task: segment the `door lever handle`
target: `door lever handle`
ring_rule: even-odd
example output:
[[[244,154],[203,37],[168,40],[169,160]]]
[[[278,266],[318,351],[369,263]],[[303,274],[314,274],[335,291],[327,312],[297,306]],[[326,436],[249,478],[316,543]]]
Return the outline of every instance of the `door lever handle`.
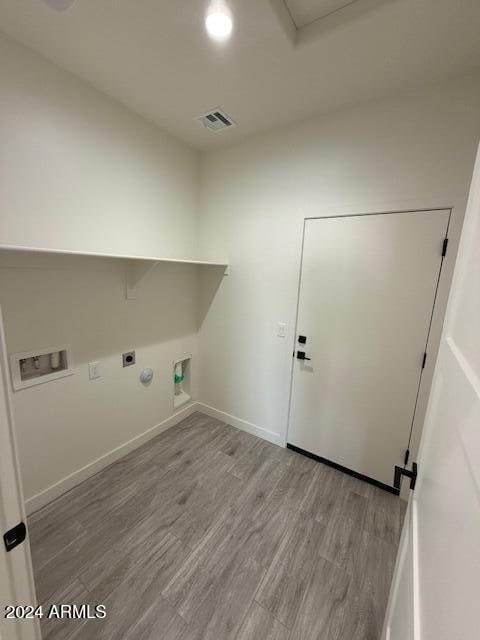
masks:
[[[312,359],[308,357],[307,357],[304,351],[297,351],[297,359],[302,360],[306,360],[310,361]]]

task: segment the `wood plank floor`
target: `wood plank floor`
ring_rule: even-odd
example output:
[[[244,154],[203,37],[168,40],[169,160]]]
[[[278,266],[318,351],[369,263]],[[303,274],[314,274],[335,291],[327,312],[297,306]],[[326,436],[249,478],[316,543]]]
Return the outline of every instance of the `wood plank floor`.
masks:
[[[38,599],[42,603],[106,604],[106,620],[42,620],[43,640],[379,640],[404,512],[403,503],[394,496],[298,454],[276,446],[201,414],[196,413],[29,517],[29,530]]]

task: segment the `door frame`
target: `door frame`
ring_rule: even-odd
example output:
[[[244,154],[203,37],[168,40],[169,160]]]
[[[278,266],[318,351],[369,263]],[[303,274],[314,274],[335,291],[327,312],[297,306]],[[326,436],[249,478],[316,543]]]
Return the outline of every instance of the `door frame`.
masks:
[[[41,640],[39,623],[37,618],[26,620],[5,620],[3,607],[8,604],[17,605],[37,605],[28,535],[25,541],[7,553],[3,539],[3,533],[21,522],[26,523],[26,516],[12,409],[9,381],[7,356],[2,313],[0,308],[0,506],[1,547],[0,552],[0,592],[11,600],[7,602],[1,602],[0,621],[0,630],[5,630],[5,639],[11,640]]]
[[[433,478],[428,478],[429,470],[425,471],[424,462],[429,466],[435,466],[435,461],[428,461],[428,450],[435,433],[437,416],[439,412],[437,405],[440,396],[444,394],[445,383],[449,382],[446,354],[452,358],[468,385],[473,386],[468,359],[459,351],[455,341],[450,335],[453,322],[459,310],[465,276],[467,272],[469,259],[475,244],[475,227],[478,226],[480,203],[480,145],[477,150],[467,202],[466,214],[459,241],[459,247],[455,254],[455,271],[441,335],[438,364],[435,368],[434,377],[428,405],[425,426],[418,452],[418,463],[420,472],[415,490],[409,492],[409,501],[396,561],[382,633],[381,640],[390,640],[390,624],[398,603],[397,596],[402,589],[401,582],[405,559],[410,560],[410,569],[412,584],[410,603],[412,618],[412,640],[421,640],[422,633],[421,624],[421,596],[418,512],[419,498],[424,482],[431,487]],[[464,455],[461,461],[468,467],[472,464]],[[411,547],[409,559],[409,550],[405,548],[410,543]],[[458,436],[461,440],[460,431]]]
[[[290,374],[290,381],[287,424],[285,439],[286,447],[288,443],[292,413],[294,366],[294,359],[297,340],[300,297],[304,252],[306,224],[309,220],[317,220],[360,217],[411,213],[412,214],[441,211],[449,211],[446,235],[449,241],[446,255],[442,257],[436,288],[425,348],[428,355],[425,366],[421,371],[408,444],[410,452],[409,463],[406,467],[410,466],[417,456],[425,418],[428,400],[433,379],[433,374],[438,353],[451,285],[458,247],[459,239],[463,222],[456,237],[450,237],[454,209],[454,205],[428,207],[418,207],[369,211],[365,211],[354,213],[348,212],[322,216],[307,216],[303,218],[295,313],[295,324],[291,351],[293,355]],[[404,499],[408,499],[408,490],[404,482],[400,494]]]

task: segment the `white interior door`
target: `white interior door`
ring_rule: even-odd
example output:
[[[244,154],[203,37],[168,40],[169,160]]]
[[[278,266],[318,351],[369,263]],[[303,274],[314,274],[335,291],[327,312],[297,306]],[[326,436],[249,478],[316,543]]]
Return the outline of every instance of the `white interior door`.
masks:
[[[8,373],[2,316],[0,311],[0,525],[1,529],[0,546],[0,640],[38,640],[40,636],[38,620],[18,620],[5,618],[5,606],[10,605],[35,605],[36,601],[28,540],[8,551],[4,543],[3,534],[22,522],[26,522],[13,427],[13,419],[11,411],[8,382]]]
[[[305,222],[304,242],[296,337],[306,336],[306,344],[296,343],[296,351],[304,352],[310,360],[295,359],[288,443],[385,485],[392,485],[395,465],[402,465],[408,445],[442,259],[443,242],[447,232],[450,212],[446,210],[311,219]]]
[[[474,640],[480,637],[478,620],[480,561],[480,262],[480,152],[477,160],[444,330],[439,351],[419,457],[419,479],[409,502],[409,517],[404,527],[383,635],[383,640]]]

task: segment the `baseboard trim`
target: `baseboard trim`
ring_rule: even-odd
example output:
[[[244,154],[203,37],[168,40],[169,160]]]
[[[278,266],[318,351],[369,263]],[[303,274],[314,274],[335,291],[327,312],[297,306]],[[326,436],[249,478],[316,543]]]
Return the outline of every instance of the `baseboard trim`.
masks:
[[[126,442],[72,473],[31,497],[25,501],[25,508],[28,516],[53,500],[137,448],[156,436],[172,427],[192,414],[199,409],[195,401],[177,411],[173,415],[139,435]]]
[[[26,500],[25,507],[28,516],[95,474],[163,432],[174,426],[197,411],[226,423],[234,427],[280,446],[285,446],[285,439],[279,434],[253,424],[203,403],[193,401],[187,406],[182,408],[160,423],[103,455],[92,462],[77,470]]]
[[[209,416],[222,421],[234,427],[263,439],[280,446],[285,447],[285,440],[280,434],[266,429],[222,411],[201,402],[197,402],[195,406],[196,410]]]
[[[375,486],[383,490],[398,496],[399,494],[399,490],[382,482],[353,470],[330,460],[317,455],[287,442],[287,448],[321,463],[331,467],[351,476]]]

